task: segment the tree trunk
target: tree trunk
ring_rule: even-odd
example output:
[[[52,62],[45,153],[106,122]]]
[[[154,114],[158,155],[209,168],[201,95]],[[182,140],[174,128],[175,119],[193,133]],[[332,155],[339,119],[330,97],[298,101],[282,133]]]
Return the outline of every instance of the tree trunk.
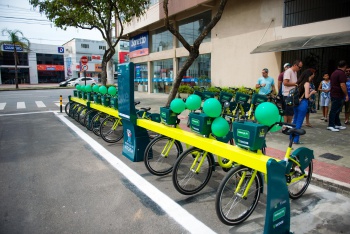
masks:
[[[212,29],[220,20],[227,2],[229,0],[220,0],[219,6],[216,12],[211,20],[204,28],[200,34],[191,46],[185,39],[179,32],[179,31],[170,24],[168,13],[168,4],[169,0],[163,0],[163,8],[165,16],[165,26],[180,42],[189,53],[189,57],[186,61],[184,65],[180,69],[173,84],[172,89],[169,94],[166,106],[169,106],[171,101],[175,98],[178,89],[181,83],[181,81],[187,70],[191,66],[194,61],[199,55],[199,48],[202,42],[206,36],[210,33]]]
[[[195,50],[192,50],[189,57],[188,58],[184,64],[180,69],[179,72],[178,72],[167,100],[166,106],[170,106],[170,102],[175,98],[179,87],[181,83],[183,77],[185,76],[188,69],[192,64],[195,59],[199,56],[199,49]]]
[[[103,58],[102,65],[101,78],[101,82],[103,86],[106,86],[107,80],[107,63]]]

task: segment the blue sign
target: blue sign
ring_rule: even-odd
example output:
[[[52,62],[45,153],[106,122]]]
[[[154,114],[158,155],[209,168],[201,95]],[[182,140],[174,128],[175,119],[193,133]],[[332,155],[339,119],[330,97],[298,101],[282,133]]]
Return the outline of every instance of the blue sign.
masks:
[[[14,45],[12,44],[3,44],[3,51],[14,51]],[[16,46],[16,51],[23,51],[23,48],[21,46],[17,45]]]
[[[130,39],[129,42],[130,48],[129,57],[132,58],[149,54],[148,37],[148,32],[147,32],[140,34]]]
[[[64,53],[64,47],[58,47],[58,53]]]

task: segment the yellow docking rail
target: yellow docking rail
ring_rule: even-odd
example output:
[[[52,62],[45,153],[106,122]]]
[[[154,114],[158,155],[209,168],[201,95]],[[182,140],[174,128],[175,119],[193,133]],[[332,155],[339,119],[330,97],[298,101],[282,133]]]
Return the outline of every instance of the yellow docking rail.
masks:
[[[266,173],[267,172],[266,163],[271,157],[261,154],[254,153],[244,149],[224,143],[218,141],[214,139],[205,138],[194,133],[179,129],[167,126],[163,124],[144,119],[137,119],[137,125],[139,126],[158,133],[180,141],[188,144],[203,150],[228,159],[240,164],[244,165],[257,170],[261,172]]]

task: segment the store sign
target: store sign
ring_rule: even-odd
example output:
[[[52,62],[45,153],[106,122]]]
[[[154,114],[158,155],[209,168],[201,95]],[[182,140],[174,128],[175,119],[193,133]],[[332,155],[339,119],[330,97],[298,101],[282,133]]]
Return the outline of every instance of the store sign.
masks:
[[[64,53],[64,47],[58,47],[58,53]]]
[[[40,71],[64,71],[64,66],[62,65],[37,65],[37,70]]]
[[[99,55],[92,55],[91,58],[93,60],[101,60],[101,56]]]
[[[102,64],[95,64],[95,72],[102,72]]]
[[[147,32],[140,34],[130,39],[129,43],[130,50],[129,57],[132,58],[147,55],[149,54],[148,37],[148,32]]]
[[[14,45],[10,44],[3,44],[3,51],[14,51]],[[16,51],[23,51],[23,48],[21,47],[22,46],[16,45]]]
[[[129,62],[129,52],[119,52],[119,63],[124,63]]]

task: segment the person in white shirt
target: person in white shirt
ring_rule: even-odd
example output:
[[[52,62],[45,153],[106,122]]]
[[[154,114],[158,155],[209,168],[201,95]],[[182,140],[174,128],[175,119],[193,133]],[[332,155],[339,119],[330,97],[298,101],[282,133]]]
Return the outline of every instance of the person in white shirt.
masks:
[[[288,95],[290,90],[298,86],[297,83],[297,72],[301,70],[303,64],[301,60],[295,60],[290,68],[285,71],[283,78],[283,95],[284,103],[285,103],[285,100]],[[293,106],[289,106],[285,104],[284,104],[284,121],[288,123],[291,123],[293,118],[294,113]]]

